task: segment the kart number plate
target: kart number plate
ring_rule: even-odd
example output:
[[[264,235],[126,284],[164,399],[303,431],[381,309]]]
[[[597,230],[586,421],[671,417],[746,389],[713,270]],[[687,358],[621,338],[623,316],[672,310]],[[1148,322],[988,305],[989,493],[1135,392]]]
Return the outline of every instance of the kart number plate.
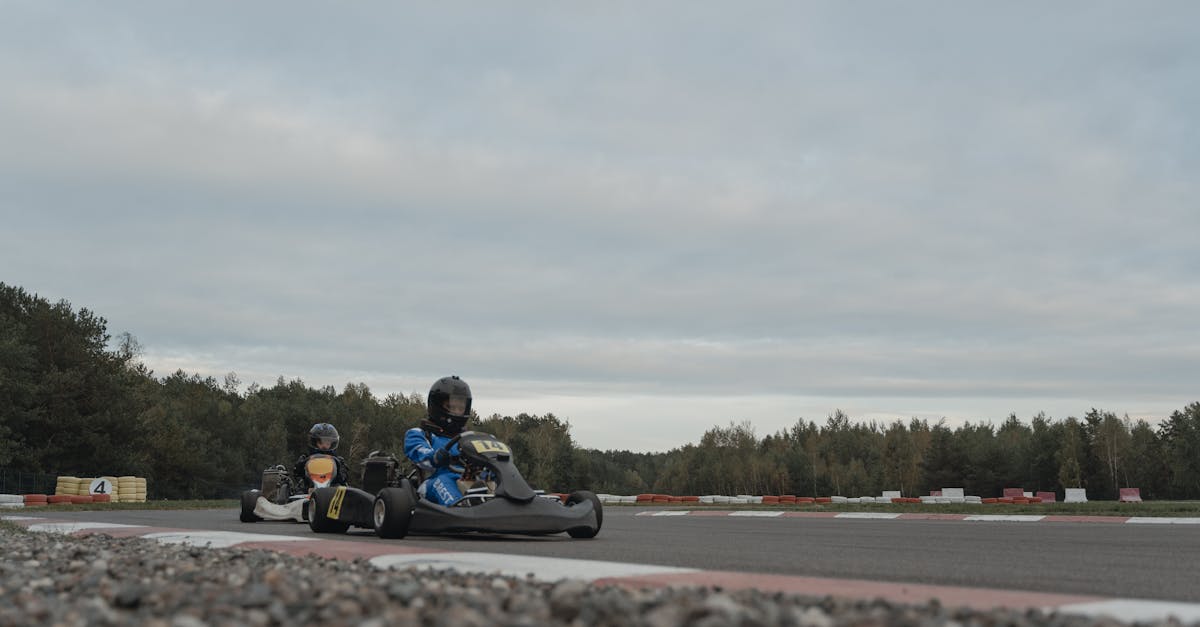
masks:
[[[507,454],[511,452],[508,446],[500,442],[492,440],[474,440],[472,444],[476,452],[481,454],[490,453],[496,453]]]
[[[346,490],[346,486],[338,486],[334,495],[329,504],[327,512],[327,517],[334,520],[338,520],[340,517],[340,512],[344,499]]]

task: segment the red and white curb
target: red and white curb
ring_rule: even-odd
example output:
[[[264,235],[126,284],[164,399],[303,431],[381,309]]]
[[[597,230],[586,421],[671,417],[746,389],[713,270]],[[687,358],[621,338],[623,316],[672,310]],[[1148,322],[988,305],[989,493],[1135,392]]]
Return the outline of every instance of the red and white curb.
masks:
[[[679,587],[718,587],[728,590],[748,589],[818,597],[830,596],[859,599],[881,598],[894,603],[923,604],[937,598],[943,606],[959,606],[985,610],[999,607],[1017,609],[1037,608],[1062,614],[1109,617],[1126,622],[1164,621],[1172,617],[1185,624],[1200,622],[1200,604],[1007,590],[705,570],[631,563],[444,550],[406,546],[400,544],[256,533],[175,529],[111,523],[66,521],[24,516],[4,516],[0,518],[25,527],[31,531],[72,535],[104,534],[116,537],[139,537],[164,542],[211,548],[258,548],[302,557],[310,555],[336,559],[365,559],[379,569],[402,568],[450,570],[524,577],[531,575],[544,582],[571,579],[634,588]]]
[[[937,520],[979,522],[1046,522],[1171,525],[1188,524],[1200,524],[1200,517],[1138,517],[1051,515],[983,515],[926,513],[843,512],[793,512],[758,510],[659,510],[639,512],[635,516],[667,517],[686,516],[717,517],[721,516],[765,518],[819,518],[905,520]]]

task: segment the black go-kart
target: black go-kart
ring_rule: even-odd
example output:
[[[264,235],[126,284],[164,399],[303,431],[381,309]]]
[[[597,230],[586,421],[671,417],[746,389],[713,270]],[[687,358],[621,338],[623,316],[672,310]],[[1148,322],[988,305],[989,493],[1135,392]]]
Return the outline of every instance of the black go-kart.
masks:
[[[591,491],[581,490],[569,494],[565,500],[532,489],[514,465],[509,447],[488,433],[464,432],[450,440],[443,448],[449,453],[456,442],[460,452],[451,462],[452,468],[462,468],[460,485],[476,486],[466,490],[460,500],[448,507],[419,498],[415,485],[420,481],[420,471],[414,468],[407,476],[401,475],[396,457],[374,453],[364,462],[363,489],[344,486],[318,488],[312,492],[308,520],[311,529],[318,533],[345,533],[351,526],[374,530],[381,538],[402,538],[410,533],[429,534],[475,532],[496,534],[544,535],[566,532],[571,538],[594,538],[601,528],[603,513],[600,500]]]
[[[292,476],[282,464],[263,471],[261,489],[245,491],[241,497],[241,509],[239,519],[243,522],[258,522],[263,520],[304,522],[308,519],[309,495],[302,482]],[[330,455],[316,454],[310,456],[305,463],[305,471],[314,486],[323,487],[332,485],[336,476],[336,461]]]

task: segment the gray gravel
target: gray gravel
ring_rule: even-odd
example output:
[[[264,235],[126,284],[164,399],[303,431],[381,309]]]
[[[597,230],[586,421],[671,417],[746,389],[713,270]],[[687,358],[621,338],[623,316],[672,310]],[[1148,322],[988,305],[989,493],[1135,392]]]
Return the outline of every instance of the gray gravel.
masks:
[[[630,590],[575,582],[544,583],[528,579],[440,571],[379,570],[362,560],[347,561],[299,558],[262,550],[196,548],[141,539],[100,536],[73,537],[0,527],[0,627],[38,625],[147,625],[167,627],[301,625],[384,627],[391,625],[482,626],[598,625],[664,627],[676,625],[725,626],[868,627],[890,625],[909,627],[1086,627],[1121,624],[1039,612],[950,610],[939,605],[905,606],[876,601],[853,601],[756,592],[685,589]]]

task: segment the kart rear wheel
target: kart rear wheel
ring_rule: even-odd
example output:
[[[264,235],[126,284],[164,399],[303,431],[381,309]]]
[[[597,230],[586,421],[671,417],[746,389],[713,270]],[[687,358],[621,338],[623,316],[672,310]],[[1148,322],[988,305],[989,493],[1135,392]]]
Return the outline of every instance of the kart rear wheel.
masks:
[[[328,518],[328,512],[333,496],[337,493],[337,488],[320,488],[313,491],[309,508],[309,525],[311,530],[316,533],[345,533],[349,527],[350,523]]]
[[[374,503],[373,514],[374,527],[377,535],[381,538],[399,539],[404,537],[407,533],[415,505],[410,488],[406,484],[396,488],[385,488],[380,491]]]
[[[599,499],[592,491],[581,490],[570,493],[565,503],[566,507],[571,507],[583,502],[590,501],[595,512],[596,522],[594,527],[576,527],[567,530],[568,535],[573,538],[582,539],[587,539],[594,538],[600,530],[602,524],[603,514],[601,503]]]
[[[244,523],[251,523],[263,520],[254,513],[260,492],[253,490],[242,492],[241,501],[240,521]]]

